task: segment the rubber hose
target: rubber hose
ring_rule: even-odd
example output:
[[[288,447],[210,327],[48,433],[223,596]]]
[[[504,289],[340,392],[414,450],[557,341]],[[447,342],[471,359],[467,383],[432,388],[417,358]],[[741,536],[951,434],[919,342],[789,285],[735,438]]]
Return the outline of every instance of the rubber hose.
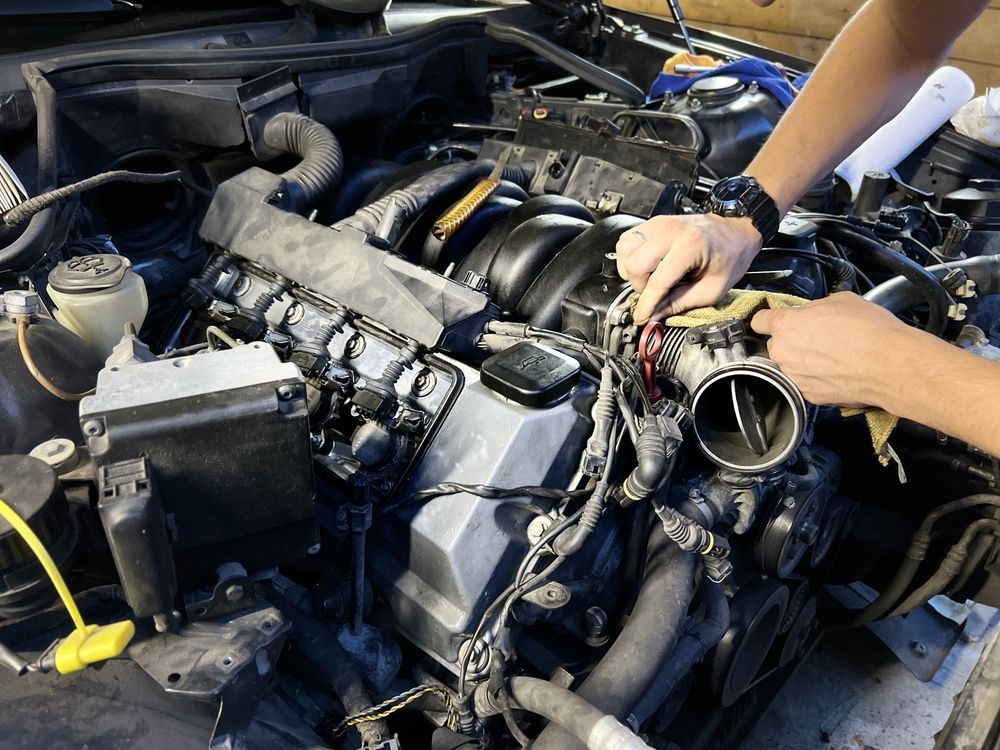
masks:
[[[985,255],[926,267],[926,271],[938,279],[942,279],[951,271],[955,269],[963,270],[971,281],[975,281],[978,295],[986,295],[1000,292],[1000,255]],[[905,277],[896,277],[877,286],[865,295],[865,299],[886,308],[895,313],[900,313],[920,303],[923,299],[920,289]]]
[[[675,649],[654,680],[649,691],[643,697],[632,713],[638,726],[642,726],[672,694],[682,680],[702,657],[719,643],[729,628],[730,622],[729,604],[721,585],[705,580],[702,588],[705,610],[704,618],[680,638]]]
[[[642,105],[645,101],[645,92],[633,83],[593,63],[534,33],[487,16],[486,34],[496,40],[521,46],[596,87],[621,99],[632,106]]]
[[[557,725],[590,750],[650,750],[648,746],[628,728],[575,693],[546,680],[529,677],[513,677],[508,680],[508,688],[511,701],[518,707],[547,719],[551,722],[549,726]]]
[[[925,268],[901,253],[894,251],[880,241],[854,230],[849,229],[838,224],[825,223],[820,226],[820,236],[843,245],[871,259],[894,274],[902,276],[912,283],[920,292],[929,309],[927,331],[939,337],[944,331],[948,321],[948,312],[953,302],[952,297],[937,278]]]
[[[338,697],[347,715],[357,714],[370,708],[374,705],[363,684],[362,678],[356,662],[342,646],[326,624],[298,608],[294,602],[276,591],[270,597],[292,624],[290,641],[302,657],[296,661],[294,652],[288,657],[291,664],[303,675],[309,677],[318,677],[322,683]],[[391,736],[387,724],[382,720],[360,723],[357,729],[364,743],[376,746]]]
[[[639,594],[628,621],[616,640],[577,691],[578,695],[604,712],[621,720],[628,716],[651,687],[674,648],[686,617],[692,594],[695,556],[680,550],[665,534],[660,523],[653,523],[648,537],[646,571]],[[560,727],[549,725],[533,744],[533,750],[566,750],[583,746]]]
[[[276,115],[267,122],[263,132],[264,143],[274,149],[300,156],[300,163],[280,175],[297,190],[291,199],[300,212],[311,208],[340,182],[343,171],[343,153],[339,141],[329,129],[319,122],[303,114],[283,112]]]
[[[902,564],[893,579],[875,600],[859,611],[849,620],[848,626],[859,626],[867,624],[881,617],[897,602],[907,589],[925,557],[930,541],[930,533],[933,527],[942,516],[980,505],[994,505],[1000,507],[1000,495],[980,493],[941,505],[929,512],[914,535],[908,548]]]
[[[968,526],[957,543],[950,549],[938,569],[926,582],[915,590],[898,606],[889,613],[888,617],[895,617],[903,615],[924,604],[938,594],[942,592],[960,570],[968,555],[970,544],[984,531],[995,533],[1000,530],[1000,523],[992,519],[979,519]]]

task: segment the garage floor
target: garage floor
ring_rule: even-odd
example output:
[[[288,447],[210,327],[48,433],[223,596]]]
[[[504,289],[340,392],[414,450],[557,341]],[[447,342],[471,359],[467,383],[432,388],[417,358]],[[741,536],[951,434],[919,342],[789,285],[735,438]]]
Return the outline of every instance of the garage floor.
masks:
[[[950,715],[954,696],[962,689],[990,632],[1000,626],[1000,611],[976,605],[972,609],[961,639],[931,682],[921,683],[867,628],[828,635],[784,688],[744,743],[741,750],[805,750],[809,748],[828,748],[832,750],[929,750],[934,744],[933,737]]]

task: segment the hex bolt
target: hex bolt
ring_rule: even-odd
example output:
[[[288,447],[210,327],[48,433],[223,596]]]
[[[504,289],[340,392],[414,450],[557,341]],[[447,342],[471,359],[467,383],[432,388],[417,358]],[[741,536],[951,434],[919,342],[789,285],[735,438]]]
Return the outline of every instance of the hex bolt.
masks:
[[[297,390],[291,385],[286,384],[278,387],[277,392],[279,399],[286,401],[293,399]]]
[[[584,614],[585,634],[585,639],[588,644],[595,647],[603,645],[609,640],[608,629],[608,618],[606,613],[601,607],[593,606],[586,610]]]
[[[232,603],[236,603],[244,598],[246,593],[244,587],[241,585],[236,584],[226,587],[225,594],[227,600]]]
[[[101,436],[104,432],[104,427],[102,422],[96,419],[87,421],[82,425],[83,434],[89,437],[96,437]]]

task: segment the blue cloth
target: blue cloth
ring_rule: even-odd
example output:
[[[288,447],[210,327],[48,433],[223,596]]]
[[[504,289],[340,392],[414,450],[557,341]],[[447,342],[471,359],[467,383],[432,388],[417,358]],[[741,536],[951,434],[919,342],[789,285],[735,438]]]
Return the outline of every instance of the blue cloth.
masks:
[[[792,83],[793,87],[798,90],[801,91],[812,75],[812,71],[802,74],[793,80]]]
[[[694,82],[708,77],[724,75],[736,78],[746,84],[754,83],[772,94],[782,106],[787,107],[793,102],[794,94],[791,86],[781,71],[773,64],[758,58],[747,58],[722,65],[710,71],[691,77],[660,73],[654,81],[649,92],[649,99],[657,98],[668,92],[679,94],[685,92]]]

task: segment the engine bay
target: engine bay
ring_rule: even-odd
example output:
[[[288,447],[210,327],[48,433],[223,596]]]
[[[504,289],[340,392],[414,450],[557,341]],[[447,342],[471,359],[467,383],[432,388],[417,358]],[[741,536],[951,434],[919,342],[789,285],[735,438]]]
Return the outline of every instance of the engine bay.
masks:
[[[635,324],[632,289],[615,270],[616,240],[650,216],[693,214],[712,183],[745,168],[786,108],[767,88],[722,75],[699,80],[684,94],[648,98],[644,90],[679,44],[671,23],[581,4],[568,16],[530,6],[400,6],[381,12],[331,16],[302,9],[122,40],[18,52],[0,57],[0,209],[2,412],[0,498],[47,552],[45,561],[4,511],[0,621],[4,731],[22,731],[28,746],[268,747],[399,748],[733,747],[823,632],[917,612],[937,595],[1000,606],[996,458],[918,424],[809,405],[741,315]],[[1000,154],[943,126],[890,173],[867,173],[855,198],[830,176],[801,200],[737,286],[740,300],[816,299],[853,291],[951,343],[1000,362]],[[723,58],[769,54],[791,78],[807,65],[701,31],[698,45]]]

